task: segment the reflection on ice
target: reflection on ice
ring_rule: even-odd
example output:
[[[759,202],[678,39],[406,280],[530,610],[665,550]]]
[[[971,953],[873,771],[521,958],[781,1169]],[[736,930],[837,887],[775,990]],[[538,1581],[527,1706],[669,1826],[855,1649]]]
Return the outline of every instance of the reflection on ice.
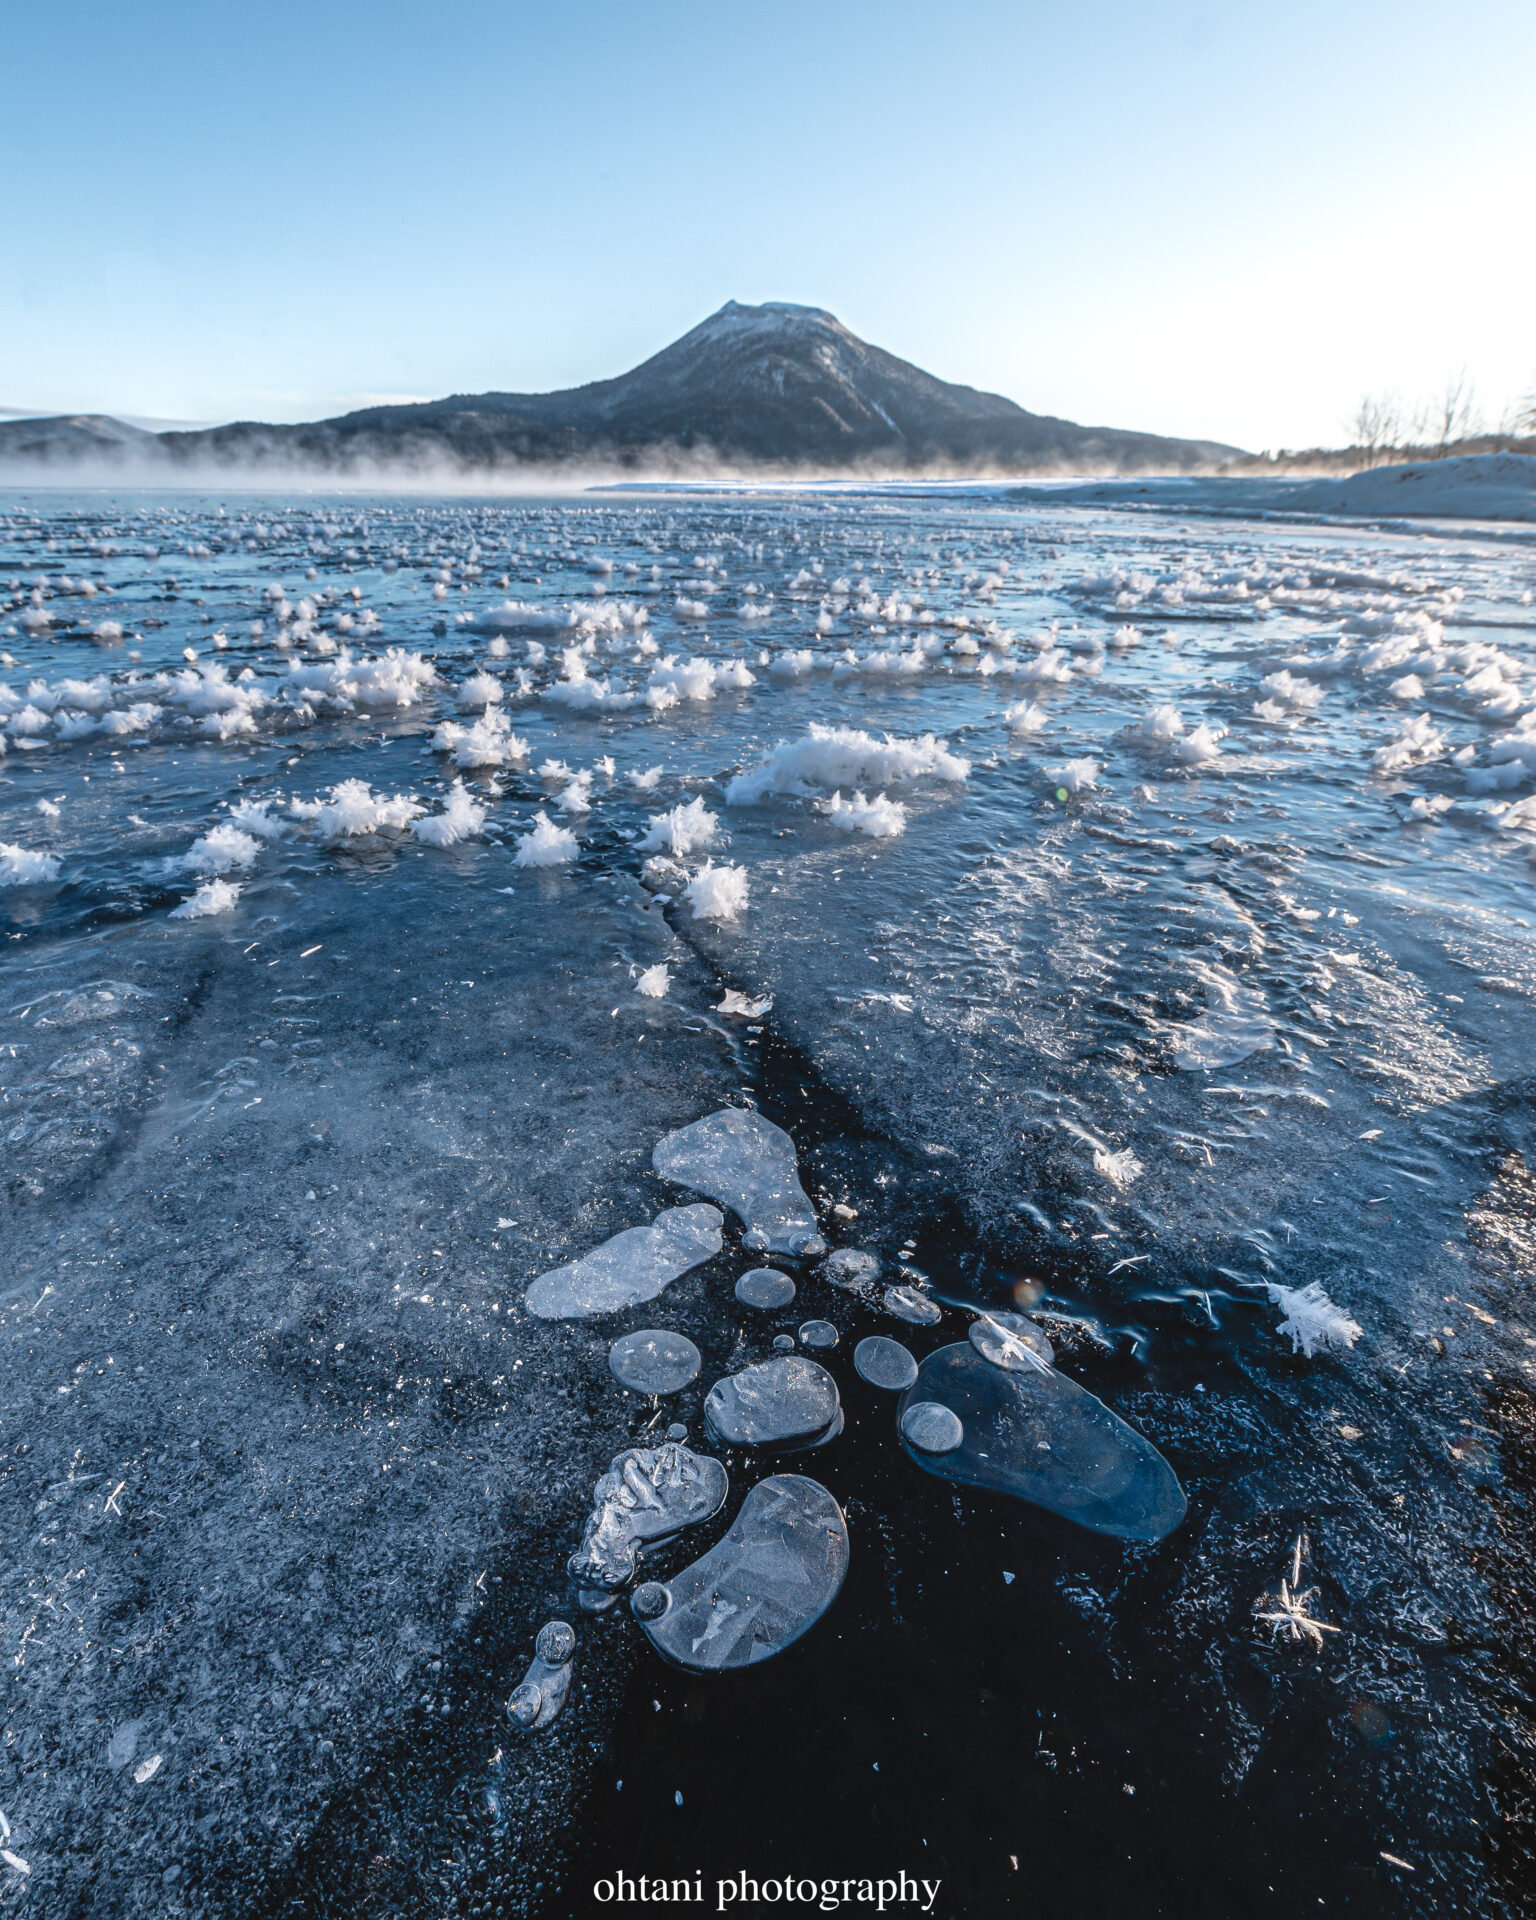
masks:
[[[1208,1011],[1200,1018],[1173,1029],[1174,1065],[1185,1071],[1211,1070],[1229,1066],[1274,1046],[1273,1024],[1262,992],[1242,985],[1225,966],[1194,961],[1195,968],[1206,988]]]
[[[658,1175],[706,1195],[734,1211],[744,1223],[743,1244],[751,1250],[813,1256],[823,1251],[815,1214],[800,1184],[794,1143],[789,1135],[751,1109],[727,1108],[663,1137],[654,1149],[653,1162]]]
[[[647,1583],[634,1594],[633,1611],[654,1647],[674,1665],[701,1671],[719,1671],[751,1665],[784,1650],[815,1624],[837,1598],[849,1564],[849,1542],[845,1518],[831,1494],[818,1483],[798,1475],[775,1475],[753,1487],[727,1534],[709,1553],[666,1583]]]
[[[919,1463],[940,1476],[1013,1494],[1098,1532],[1147,1541],[1159,1540],[1181,1522],[1187,1506],[1183,1491],[1163,1455],[1094,1396],[1056,1371],[1012,1373],[983,1359],[968,1342],[941,1348],[925,1358],[900,1410],[904,1433]],[[964,1427],[963,1437],[952,1452],[937,1456],[918,1451],[904,1423],[909,1410],[930,1401],[950,1410]]]
[[[720,1251],[723,1217],[714,1206],[694,1205],[663,1210],[651,1225],[624,1230],[587,1255],[539,1276],[526,1290],[527,1309],[538,1318],[585,1318],[610,1313],[657,1297],[672,1280]]]

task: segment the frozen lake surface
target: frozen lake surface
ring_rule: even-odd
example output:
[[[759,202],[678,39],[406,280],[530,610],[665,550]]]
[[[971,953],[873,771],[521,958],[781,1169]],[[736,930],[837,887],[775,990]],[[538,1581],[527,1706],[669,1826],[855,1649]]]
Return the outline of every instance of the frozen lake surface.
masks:
[[[1536,545],[1527,529],[1346,526],[970,498],[631,495],[526,501],[0,494],[0,853],[4,1418],[5,1902],[55,1915],[585,1914],[604,1874],[942,1877],[943,1914],[1527,1913],[1536,1881],[1536,1680],[1531,1669],[1536,1251]],[[720,1513],[646,1556],[644,1579],[682,1594],[784,1456],[710,1444],[707,1394],[824,1320],[843,1430],[791,1461],[846,1520],[845,1563],[739,1672],[668,1665],[631,1606],[579,1612],[566,1574],[611,1461],[668,1437],[721,1453],[731,1489]],[[1029,1317],[1065,1375],[1167,1459],[1190,1510],[1156,1543],[1105,1537],[999,1488],[1051,1478],[973,1466],[987,1427],[924,1472],[853,1356],[874,1335],[927,1357],[958,1344],[980,1311]],[[730,1183],[660,1141],[728,1108],[757,1111],[793,1142]],[[505,1712],[542,1625],[565,1619],[579,1640],[559,1717],[525,1732]],[[660,1403],[609,1369],[615,1339],[653,1328],[695,1343],[699,1375]],[[679,1252],[617,1237],[713,1199],[725,1225]],[[768,1251],[797,1290],[766,1310],[733,1291]],[[735,1596],[755,1562],[734,1543],[718,1558]],[[1034,1375],[999,1371],[984,1403],[1020,1398]]]

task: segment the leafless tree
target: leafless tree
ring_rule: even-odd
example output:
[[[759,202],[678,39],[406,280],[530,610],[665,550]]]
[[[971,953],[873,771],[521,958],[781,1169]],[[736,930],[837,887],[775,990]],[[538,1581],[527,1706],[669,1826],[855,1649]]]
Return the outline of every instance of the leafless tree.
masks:
[[[1460,372],[1447,378],[1443,391],[1426,410],[1423,443],[1433,449],[1435,457],[1444,457],[1456,443],[1471,437],[1480,429],[1472,384],[1464,367]]]
[[[1379,456],[1395,449],[1401,437],[1401,407],[1394,395],[1364,396],[1356,411],[1352,425],[1353,444],[1361,449],[1366,467],[1374,467]]]

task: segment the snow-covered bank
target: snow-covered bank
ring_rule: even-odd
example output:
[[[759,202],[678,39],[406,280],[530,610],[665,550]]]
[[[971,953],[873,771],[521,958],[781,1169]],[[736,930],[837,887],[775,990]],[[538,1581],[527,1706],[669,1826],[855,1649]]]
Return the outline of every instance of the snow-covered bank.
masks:
[[[1416,516],[1536,522],[1536,456],[1502,452],[1378,467],[1340,479],[1304,479],[1216,473],[1020,480],[936,478],[810,480],[733,478],[692,483],[685,481],[630,482],[597,491],[637,493],[727,495],[793,494],[837,498],[934,499],[1154,509],[1194,513],[1276,514],[1324,517]]]
[[[1340,480],[1313,481],[1297,488],[1290,510],[1353,515],[1418,515],[1495,520],[1536,521],[1536,456],[1500,453],[1378,467]]]

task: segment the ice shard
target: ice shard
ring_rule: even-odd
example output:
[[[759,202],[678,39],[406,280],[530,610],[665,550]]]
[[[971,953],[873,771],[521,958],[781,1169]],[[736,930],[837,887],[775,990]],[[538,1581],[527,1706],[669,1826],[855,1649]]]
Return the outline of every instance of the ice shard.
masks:
[[[1179,1524],[1187,1509],[1187,1500],[1169,1464],[1155,1447],[1081,1386],[1054,1370],[1011,1372],[985,1359],[967,1342],[942,1347],[926,1357],[897,1412],[900,1420],[918,1403],[934,1403],[949,1410],[963,1426],[963,1436],[953,1451],[931,1455],[909,1445],[912,1459],[940,1477],[1003,1491],[1099,1532],[1136,1540],[1157,1541]]]
[[[642,1553],[718,1512],[728,1493],[728,1476],[720,1462],[670,1440],[657,1448],[631,1448],[616,1456],[594,1490],[594,1505],[580,1546],[567,1563],[571,1578],[582,1588],[611,1594],[634,1578]]]
[[[532,1730],[546,1726],[559,1714],[568,1694],[573,1672],[572,1659],[576,1644],[575,1631],[565,1622],[553,1619],[544,1626],[537,1637],[535,1656],[523,1680],[510,1696],[507,1709],[509,1718],[522,1730]]]
[[[715,1383],[705,1401],[706,1430],[721,1445],[799,1448],[819,1444],[841,1430],[840,1398],[834,1378],[816,1362],[798,1354],[787,1354],[747,1367]]]
[[[612,1344],[609,1353],[609,1369],[622,1385],[640,1393],[661,1396],[678,1392],[696,1377],[701,1367],[701,1356],[695,1344],[685,1336],[667,1329],[642,1329],[623,1335]]]
[[[650,1225],[626,1229],[583,1257],[538,1276],[527,1289],[526,1305],[535,1318],[592,1318],[656,1298],[672,1280],[720,1251],[723,1216],[713,1205],[692,1205],[663,1210]]]
[[[711,1672],[747,1666],[777,1654],[804,1634],[830,1607],[841,1588],[849,1562],[849,1538],[843,1514],[827,1489],[799,1475],[774,1475],[752,1488],[727,1534],[710,1552],[665,1583],[648,1583],[636,1591],[631,1606],[643,1630],[662,1656],[680,1667]]]
[[[790,1136],[751,1109],[726,1108],[662,1137],[654,1149],[653,1165],[660,1176],[704,1194],[737,1214],[744,1225],[743,1244],[750,1250],[814,1257],[825,1251],[815,1214],[799,1182],[795,1146]]]

